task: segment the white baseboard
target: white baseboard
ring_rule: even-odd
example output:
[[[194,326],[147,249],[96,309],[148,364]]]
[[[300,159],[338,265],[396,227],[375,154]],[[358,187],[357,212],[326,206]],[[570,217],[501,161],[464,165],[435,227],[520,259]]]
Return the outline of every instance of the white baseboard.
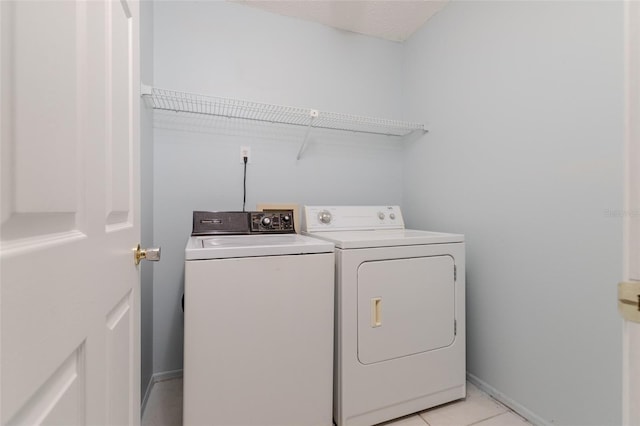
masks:
[[[552,426],[552,425],[530,410],[497,390],[472,374],[467,372],[467,379],[481,390],[488,394],[505,405],[536,426]],[[182,377],[183,375],[183,370],[175,370],[152,374],[148,384],[141,405],[141,417],[146,409],[147,402],[155,384],[164,381]]]
[[[142,417],[146,408],[148,400],[155,384],[164,381],[182,377],[183,375],[183,371],[182,369],[176,370],[157,373],[153,374],[148,383],[146,389],[143,399],[141,403],[141,408],[140,412]]]
[[[502,403],[527,420],[531,423],[537,426],[551,426],[551,423],[549,423],[539,416],[527,408],[500,392],[477,377],[467,372],[467,379],[481,390]]]

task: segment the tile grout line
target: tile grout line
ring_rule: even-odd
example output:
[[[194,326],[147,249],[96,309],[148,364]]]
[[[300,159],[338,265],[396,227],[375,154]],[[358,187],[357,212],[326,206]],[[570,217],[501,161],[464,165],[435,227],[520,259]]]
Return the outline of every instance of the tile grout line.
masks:
[[[423,416],[419,413],[417,414],[420,419],[428,426],[430,426],[430,424],[425,418],[421,417]]]
[[[466,426],[472,426],[485,421],[508,413],[512,411],[508,410],[501,413],[496,414],[492,416],[479,420],[468,425]]]

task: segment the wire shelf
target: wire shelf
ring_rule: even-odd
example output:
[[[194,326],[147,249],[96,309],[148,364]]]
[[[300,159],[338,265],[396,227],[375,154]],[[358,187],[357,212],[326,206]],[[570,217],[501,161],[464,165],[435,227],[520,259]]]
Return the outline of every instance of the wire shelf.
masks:
[[[424,124],[331,112],[326,112],[304,108],[276,105],[256,102],[203,95],[152,87],[145,87],[142,95],[148,106],[160,110],[180,112],[254,121],[308,127],[307,132],[298,156],[299,159],[306,144],[309,131],[314,128],[328,129],[399,137],[403,137],[416,132],[426,133]]]

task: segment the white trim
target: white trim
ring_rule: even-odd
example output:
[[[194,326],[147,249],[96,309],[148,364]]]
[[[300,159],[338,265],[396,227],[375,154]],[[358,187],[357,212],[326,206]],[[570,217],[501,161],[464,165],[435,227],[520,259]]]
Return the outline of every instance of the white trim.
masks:
[[[624,12],[624,62],[624,193],[623,236],[623,280],[640,280],[640,264],[635,260],[640,255],[634,233],[638,232],[636,213],[640,205],[640,199],[636,194],[639,162],[636,158],[640,149],[638,142],[640,135],[640,123],[636,116],[640,111],[640,100],[637,96],[640,92],[640,82],[635,74],[640,70],[640,3],[626,1]]]
[[[526,419],[531,423],[537,426],[551,426],[551,424],[527,408],[500,392],[477,377],[467,372],[467,380],[483,391],[518,414]]]
[[[181,368],[180,370],[176,370],[157,373],[153,374],[150,379],[148,384],[143,398],[141,403],[141,407],[140,411],[141,415],[141,420],[144,415],[145,410],[152,391],[156,383],[164,381],[183,377],[183,371]]]
[[[629,93],[630,75],[629,71],[630,65],[630,7],[629,2],[625,2],[624,7],[624,124],[624,162],[623,166],[624,180],[623,186],[624,208],[624,212],[629,212],[631,208],[630,195],[631,177],[630,168],[631,154],[629,116],[630,98]],[[625,378],[629,370],[629,356],[628,334],[623,320],[621,329],[622,335],[622,399],[621,403],[622,415],[622,425],[629,425],[629,383]],[[630,248],[631,240],[630,236],[631,232],[630,219],[627,215],[623,215],[623,280],[628,280],[631,274],[630,265]]]
[[[623,281],[640,279],[640,223],[633,213],[640,207],[640,197],[638,197],[638,187],[640,183],[640,162],[638,158],[640,151],[640,121],[637,116],[640,111],[640,80],[637,75],[640,70],[640,3],[633,1],[625,1],[624,18],[624,52],[625,56],[624,75],[625,110],[624,115],[625,138],[624,191],[625,201],[623,257],[624,261]],[[637,407],[637,402],[640,398],[640,386],[635,384],[640,376],[639,369],[640,363],[637,359],[640,342],[640,329],[632,323],[623,320],[622,338],[622,424],[628,426],[640,424],[640,411]]]
[[[628,378],[630,367],[629,352],[630,354],[630,333],[628,328],[629,324],[625,321],[623,321],[622,332],[622,402],[621,406],[622,410],[622,426],[631,426],[630,419],[631,415],[630,398],[630,384]]]

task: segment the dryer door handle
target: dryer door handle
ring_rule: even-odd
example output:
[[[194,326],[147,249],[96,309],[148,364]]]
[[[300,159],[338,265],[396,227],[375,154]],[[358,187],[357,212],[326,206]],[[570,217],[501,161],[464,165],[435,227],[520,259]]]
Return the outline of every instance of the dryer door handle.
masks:
[[[371,327],[374,328],[382,326],[382,297],[371,298]]]

